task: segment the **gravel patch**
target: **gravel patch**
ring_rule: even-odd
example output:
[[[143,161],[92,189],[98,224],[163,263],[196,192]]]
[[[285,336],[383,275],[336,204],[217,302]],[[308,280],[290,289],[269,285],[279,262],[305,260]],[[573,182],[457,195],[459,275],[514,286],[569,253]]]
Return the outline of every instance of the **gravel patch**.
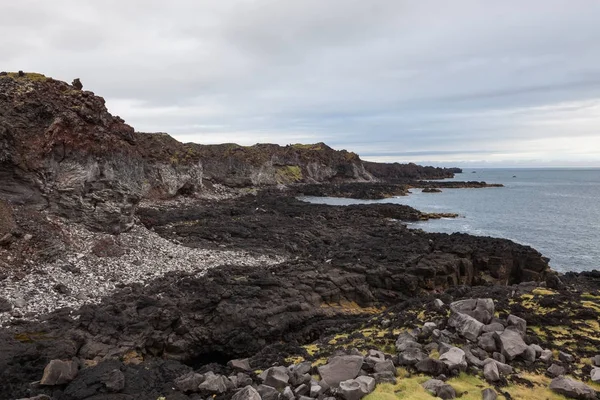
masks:
[[[195,249],[167,240],[140,225],[136,225],[133,229],[116,237],[92,232],[81,226],[71,224],[62,227],[71,241],[69,245],[70,250],[59,261],[49,264],[39,265],[21,279],[17,276],[10,276],[0,282],[0,299],[4,299],[12,305],[12,309],[8,311],[9,306],[3,307],[4,311],[0,310],[0,325],[5,326],[16,320],[36,320],[40,316],[64,307],[76,309],[86,304],[99,303],[103,297],[108,296],[119,286],[135,283],[145,284],[173,271],[180,271],[202,276],[208,269],[227,264],[255,267],[267,266],[283,262],[285,258],[271,255],[258,256],[239,251],[226,251]],[[100,257],[96,254],[104,255],[109,254],[117,255]]]

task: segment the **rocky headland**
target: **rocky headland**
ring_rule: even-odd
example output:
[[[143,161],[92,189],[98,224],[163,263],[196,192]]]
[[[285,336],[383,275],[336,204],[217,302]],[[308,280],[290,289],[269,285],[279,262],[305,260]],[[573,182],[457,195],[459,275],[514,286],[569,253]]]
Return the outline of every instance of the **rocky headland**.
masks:
[[[0,73],[0,399],[205,399],[302,400],[331,398],[357,400],[449,398],[478,399],[595,399],[600,388],[600,272],[557,275],[538,251],[507,240],[458,234],[435,234],[407,228],[406,222],[452,216],[423,213],[407,206],[388,204],[355,205],[346,207],[311,204],[297,199],[301,196],[334,196],[371,199],[408,195],[410,187],[434,190],[467,187],[491,190],[486,182],[438,182],[461,170],[365,162],[355,153],[334,150],[324,144],[279,146],[266,144],[253,146],[181,144],[166,134],[141,134],[107,111],[103,99],[83,89],[79,80],[69,84],[31,73]]]

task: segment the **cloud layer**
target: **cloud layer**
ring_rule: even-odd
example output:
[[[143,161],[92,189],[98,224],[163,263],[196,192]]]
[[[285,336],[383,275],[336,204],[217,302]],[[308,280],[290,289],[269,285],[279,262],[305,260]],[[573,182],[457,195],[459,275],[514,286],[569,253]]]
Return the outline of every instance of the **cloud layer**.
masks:
[[[104,96],[110,109],[141,131],[166,131],[180,140],[204,143],[235,142],[242,144],[261,142],[287,143],[324,141],[335,147],[357,151],[366,159],[394,161],[432,160],[449,163],[481,159],[490,165],[519,163],[600,165],[600,1],[541,0],[492,2],[477,0],[438,1],[372,0],[330,0],[116,1],[88,2],[60,0],[49,2],[21,0],[4,5],[0,18],[0,69],[37,71],[66,81],[80,76],[86,88]]]

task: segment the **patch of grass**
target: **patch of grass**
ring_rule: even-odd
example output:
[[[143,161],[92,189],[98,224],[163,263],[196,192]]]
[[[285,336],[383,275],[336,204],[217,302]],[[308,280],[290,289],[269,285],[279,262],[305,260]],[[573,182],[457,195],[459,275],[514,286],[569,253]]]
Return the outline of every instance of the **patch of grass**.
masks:
[[[299,364],[304,361],[305,361],[304,357],[300,356],[291,356],[284,359],[287,364]]]
[[[318,353],[320,349],[318,345],[313,343],[314,344],[308,344],[303,346],[303,347],[311,357]]]
[[[586,292],[581,295],[581,298],[594,301],[594,300],[600,302],[600,295],[594,295],[590,293]]]
[[[14,79],[24,79],[31,81],[35,81],[44,82],[49,78],[44,75],[39,73],[25,72],[25,75],[22,77],[19,76],[18,72],[8,72],[7,76]]]
[[[287,166],[277,168],[275,173],[277,182],[280,183],[286,183],[297,182],[301,180],[303,176],[300,167],[295,165]]]
[[[324,148],[322,143],[312,144],[302,144],[298,143],[296,144],[292,144],[291,146],[297,149],[306,150],[323,150]]]
[[[600,313],[600,305],[599,305],[592,301],[582,301],[582,304],[584,307],[592,309],[599,313]]]
[[[553,295],[557,294],[556,292],[548,289],[541,288],[537,288],[532,291],[532,293],[535,295],[539,295],[544,296],[549,295]]]

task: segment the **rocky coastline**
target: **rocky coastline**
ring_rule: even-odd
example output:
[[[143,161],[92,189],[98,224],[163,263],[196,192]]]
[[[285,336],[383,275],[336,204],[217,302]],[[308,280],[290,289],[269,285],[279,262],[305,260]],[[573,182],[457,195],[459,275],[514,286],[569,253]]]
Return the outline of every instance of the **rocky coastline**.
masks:
[[[323,144],[307,145],[207,146],[182,144],[164,134],[141,134],[108,113],[101,98],[76,86],[34,74],[0,74],[0,336],[0,399],[77,400],[91,399],[360,400],[449,398],[478,399],[597,399],[600,388],[600,272],[557,275],[540,252],[507,240],[458,234],[435,234],[407,228],[406,222],[453,216],[428,214],[403,205],[387,204],[332,206],[302,202],[298,196],[329,196],[375,199],[408,194],[410,188],[455,190],[464,187],[492,190],[486,182],[439,182],[460,170],[364,162],[354,153],[334,150]]]

